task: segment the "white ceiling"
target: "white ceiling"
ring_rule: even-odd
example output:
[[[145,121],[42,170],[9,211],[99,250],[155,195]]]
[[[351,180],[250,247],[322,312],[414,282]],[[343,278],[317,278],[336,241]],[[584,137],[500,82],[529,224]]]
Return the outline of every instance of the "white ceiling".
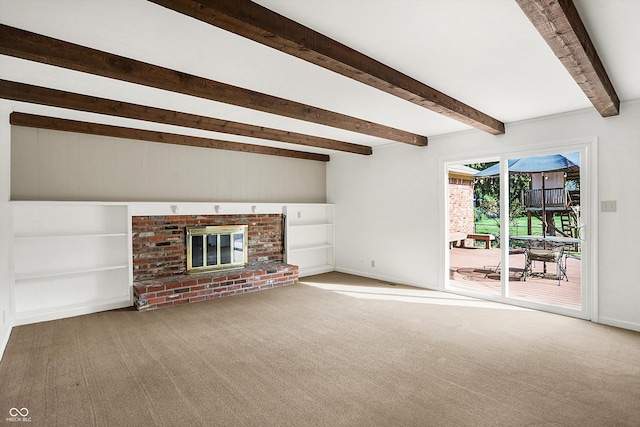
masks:
[[[260,4],[353,48],[506,123],[591,107],[589,101],[513,0],[257,0]],[[143,0],[0,0],[0,23],[196,75],[334,111],[431,137],[436,135],[472,129],[468,126],[278,51]],[[242,108],[63,69],[0,55],[0,78],[20,82],[314,135],[374,146],[393,143],[382,139]],[[574,0],[620,99],[640,99],[640,0]],[[328,150],[115,118],[40,106],[17,104],[20,111],[105,123],[172,132],[321,153],[336,154]]]

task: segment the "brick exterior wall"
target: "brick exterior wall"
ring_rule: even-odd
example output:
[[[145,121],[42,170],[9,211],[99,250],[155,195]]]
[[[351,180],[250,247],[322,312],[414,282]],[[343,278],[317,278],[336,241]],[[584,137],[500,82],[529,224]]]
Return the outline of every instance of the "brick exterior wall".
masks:
[[[473,199],[474,195],[473,186],[473,179],[451,178],[450,176],[449,181],[449,232],[457,232],[474,233],[474,216]]]
[[[298,267],[283,263],[283,216],[279,214],[247,214],[245,215],[185,215],[163,216],[132,216],[132,236],[134,303],[138,310],[147,310],[200,301],[292,284],[298,281]],[[200,274],[186,275],[186,227],[221,225],[248,225],[248,267],[243,269],[209,272]]]

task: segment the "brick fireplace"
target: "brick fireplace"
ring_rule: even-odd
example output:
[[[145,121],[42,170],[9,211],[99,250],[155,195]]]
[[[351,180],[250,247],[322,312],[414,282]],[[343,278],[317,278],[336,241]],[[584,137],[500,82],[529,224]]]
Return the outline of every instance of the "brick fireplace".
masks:
[[[141,311],[218,298],[292,284],[298,280],[298,267],[283,263],[283,216],[279,214],[243,214],[241,215],[182,215],[160,216],[132,216],[132,231],[134,303],[136,308]],[[246,268],[234,269],[187,275],[186,232],[187,227],[212,226],[234,226],[237,225],[248,225],[248,263]]]

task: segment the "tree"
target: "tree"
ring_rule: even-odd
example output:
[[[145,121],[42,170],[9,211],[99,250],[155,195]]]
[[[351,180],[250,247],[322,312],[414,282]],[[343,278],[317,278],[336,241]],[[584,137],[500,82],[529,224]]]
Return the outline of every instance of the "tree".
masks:
[[[499,201],[500,195],[500,181],[498,176],[493,177],[484,177],[476,178],[474,185],[474,191],[476,200],[481,201],[488,197]],[[514,210],[515,206],[519,206],[521,211],[522,206],[521,201],[521,195],[523,190],[529,189],[531,178],[529,174],[510,174],[509,179],[509,197],[510,211]],[[486,163],[481,163],[469,164],[468,166],[477,170],[483,170],[497,163],[498,162],[490,162]]]
[[[476,209],[488,218],[493,218],[499,228],[500,223],[500,181],[498,176],[494,177],[484,177],[476,178],[474,185],[474,192],[476,199]],[[512,227],[517,224],[517,218],[521,217],[524,213],[521,196],[522,192],[530,187],[531,178],[529,174],[509,174],[509,226]],[[497,163],[498,162],[491,162],[487,163],[481,163],[469,164],[468,166],[474,169],[483,170]]]

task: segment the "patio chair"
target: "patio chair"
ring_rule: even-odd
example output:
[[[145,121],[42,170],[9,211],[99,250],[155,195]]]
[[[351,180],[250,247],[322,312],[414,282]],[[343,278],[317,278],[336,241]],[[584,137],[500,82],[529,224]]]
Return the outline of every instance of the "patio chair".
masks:
[[[528,242],[525,252],[525,263],[523,277],[525,281],[527,276],[532,276],[539,273],[533,273],[533,263],[537,261],[545,263],[552,263],[556,263],[556,276],[558,279],[558,287],[563,278],[568,279],[566,272],[566,267],[564,263],[564,244],[540,240],[533,240]]]

